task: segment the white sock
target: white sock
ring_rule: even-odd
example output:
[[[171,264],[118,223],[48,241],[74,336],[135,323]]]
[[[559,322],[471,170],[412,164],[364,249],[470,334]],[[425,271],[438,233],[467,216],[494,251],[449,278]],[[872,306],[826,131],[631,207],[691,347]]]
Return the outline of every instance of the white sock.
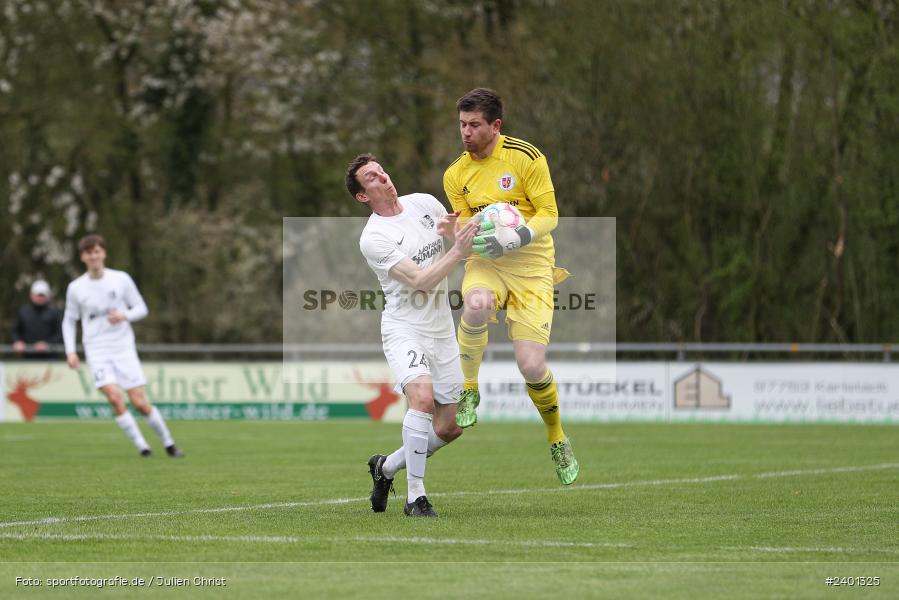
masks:
[[[403,445],[386,458],[382,466],[382,472],[387,479],[393,479],[398,471],[406,468],[405,449]],[[448,444],[448,442],[439,437],[435,432],[432,424],[429,430],[427,456],[429,458],[439,449]]]
[[[408,487],[407,502],[411,502],[421,496],[425,495],[424,481],[428,446],[428,433],[431,428],[432,420],[432,415],[409,408],[405,416],[403,424],[403,434],[404,446],[407,469],[407,481]]]
[[[382,466],[382,472],[387,479],[393,479],[398,471],[406,467],[405,450],[404,446],[401,446],[387,457]]]
[[[150,414],[145,416],[146,421],[159,437],[165,447],[169,447],[175,443],[168,429],[162,416],[154,405],[151,410]]]
[[[427,456],[430,457],[439,449],[447,445],[448,442],[439,437],[435,432],[432,425],[429,431],[428,438],[428,451]]]
[[[117,424],[125,433],[138,450],[142,451],[150,448],[142,434],[136,421],[131,413],[127,411],[114,419]]]

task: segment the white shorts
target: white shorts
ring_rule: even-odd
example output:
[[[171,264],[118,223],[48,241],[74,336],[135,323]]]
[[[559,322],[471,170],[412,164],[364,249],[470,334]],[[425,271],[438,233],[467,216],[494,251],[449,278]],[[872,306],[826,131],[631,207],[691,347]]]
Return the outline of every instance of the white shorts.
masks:
[[[392,328],[388,331],[382,331],[382,338],[385,356],[397,382],[396,391],[401,392],[406,384],[418,377],[428,375],[432,378],[434,400],[441,404],[456,404],[463,387],[463,378],[459,358],[459,349],[455,337],[438,338],[426,337],[408,329]]]
[[[94,355],[88,358],[88,367],[95,385],[98,389],[111,384],[117,384],[126,391],[146,384],[146,379],[135,349],[129,349],[116,354],[104,353],[98,356]]]

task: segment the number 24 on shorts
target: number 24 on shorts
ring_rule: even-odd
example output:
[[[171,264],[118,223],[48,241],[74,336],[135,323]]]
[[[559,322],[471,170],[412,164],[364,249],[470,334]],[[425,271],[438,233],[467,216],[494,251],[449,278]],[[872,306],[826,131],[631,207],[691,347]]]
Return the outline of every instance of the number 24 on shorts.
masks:
[[[408,368],[414,368],[418,366],[429,368],[429,365],[426,358],[424,354],[419,355],[415,350],[409,350],[406,355],[411,355],[411,360]]]

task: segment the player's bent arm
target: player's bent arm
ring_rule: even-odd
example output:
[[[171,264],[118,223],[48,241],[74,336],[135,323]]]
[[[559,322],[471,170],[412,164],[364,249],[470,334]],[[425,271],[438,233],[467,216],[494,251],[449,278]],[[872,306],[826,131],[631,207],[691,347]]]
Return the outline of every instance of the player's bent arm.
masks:
[[[128,275],[124,299],[128,307],[124,314],[126,319],[130,322],[134,322],[145,318],[148,314],[148,308],[143,298],[139,292],[136,285],[132,279]]]
[[[531,230],[533,239],[536,239],[553,231],[558,226],[558,211],[554,191],[550,191],[530,200],[536,209],[536,214],[526,223],[527,227]]]
[[[548,234],[555,229],[558,223],[558,211],[554,189],[546,157],[541,155],[538,159],[533,161],[525,167],[523,180],[525,191],[535,209],[535,215],[528,221],[527,226],[532,234],[532,240]]]
[[[436,262],[425,269],[420,268],[411,258],[404,258],[391,268],[387,275],[401,283],[417,290],[426,292],[435,288],[449,273],[453,268],[463,257],[461,253],[452,251],[457,247],[455,246]]]
[[[541,188],[545,190],[537,196],[530,199],[536,211],[534,216],[524,225],[520,226],[513,230],[498,229],[489,221],[481,223],[478,237],[474,241],[473,251],[482,257],[495,259],[514,251],[553,231],[558,226],[558,210],[553,189],[544,164],[545,178]]]
[[[446,277],[455,264],[470,254],[475,233],[478,231],[476,222],[471,222],[457,231],[456,242],[438,261],[422,270],[411,258],[405,257],[388,270],[388,276],[419,291],[430,291]]]
[[[148,308],[143,299],[139,297],[139,303],[129,307],[124,313],[126,319],[130,322],[134,322],[145,318],[148,314]]]

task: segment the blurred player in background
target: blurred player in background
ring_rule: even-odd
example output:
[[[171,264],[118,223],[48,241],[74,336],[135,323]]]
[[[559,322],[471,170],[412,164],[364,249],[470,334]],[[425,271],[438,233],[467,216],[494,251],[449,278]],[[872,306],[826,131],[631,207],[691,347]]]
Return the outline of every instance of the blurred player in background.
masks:
[[[406,468],[408,489],[404,511],[407,516],[437,517],[427,498],[424,479],[427,458],[440,448],[459,437],[463,431],[455,423],[456,403],[462,390],[462,376],[445,278],[455,265],[469,254],[477,228],[474,223],[456,232],[456,214],[448,215],[443,205],[430,194],[416,193],[399,197],[388,174],[372,154],[362,154],[351,161],[346,174],[346,187],[356,201],[369,205],[372,213],[360,238],[360,249],[378,278],[386,299],[381,326],[384,353],[397,382],[409,402],[402,429],[403,446],[388,456],[376,454],[368,462],[373,484],[371,501],[374,512],[385,512],[394,476],[399,469]],[[444,237],[454,244],[445,251]]]
[[[546,363],[546,350],[549,342],[554,310],[553,287],[568,276],[567,270],[555,268],[554,244],[551,233],[559,221],[554,189],[545,156],[528,142],[500,134],[504,109],[501,98],[492,90],[477,87],[457,101],[460,128],[465,152],[448,167],[444,175],[444,191],[462,223],[492,203],[505,202],[516,206],[527,223],[517,228],[518,238],[504,245],[497,240],[492,229],[483,227],[474,241],[475,256],[466,262],[463,284],[464,308],[458,331],[462,370],[465,378],[465,391],[460,399],[456,419],[460,427],[469,427],[477,421],[476,409],[480,401],[478,373],[488,338],[487,322],[495,322],[496,309],[505,307],[508,334],[513,343],[517,365],[526,382],[528,394],[545,423],[551,456],[562,484],[571,484],[578,476],[579,468],[570,443],[561,426],[557,385]]]
[[[114,409],[116,422],[144,457],[149,457],[152,453],[133,416],[127,409],[121,389],[125,390],[132,404],[145,418],[162,442],[168,455],[176,458],[185,456],[176,445],[161,414],[146,398],[144,391],[146,380],[136,350],[134,333],[130,323],[144,318],[148,313],[148,309],[133,280],[126,272],[105,268],[106,246],[104,239],[98,235],[88,235],[79,241],[80,257],[88,271],[70,283],[66,295],[66,304],[63,322],[63,338],[69,367],[76,370],[80,364],[76,348],[76,321],[82,321],[82,339],[89,370],[96,386],[106,397]]]

